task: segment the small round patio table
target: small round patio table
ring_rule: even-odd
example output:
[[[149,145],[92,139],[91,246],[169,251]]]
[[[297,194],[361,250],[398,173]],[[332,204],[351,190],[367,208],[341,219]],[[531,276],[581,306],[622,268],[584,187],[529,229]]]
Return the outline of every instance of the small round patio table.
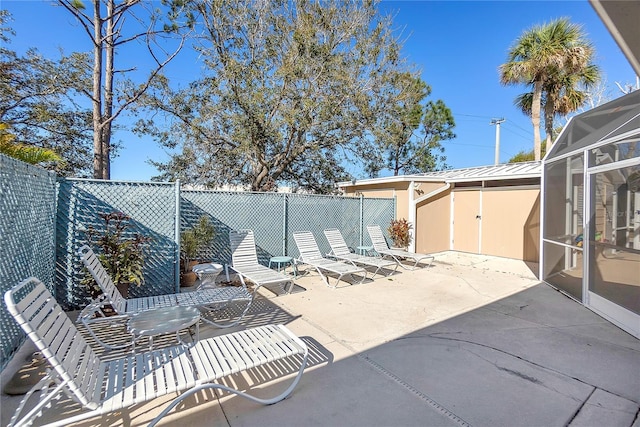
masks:
[[[212,287],[216,287],[216,279],[218,275],[222,272],[223,268],[222,264],[210,263],[204,263],[193,266],[192,270],[197,276],[200,281],[200,283],[197,289],[202,289]]]
[[[358,246],[356,249],[360,255],[369,255],[372,250],[373,250],[373,246]]]
[[[148,337],[150,349],[153,349],[153,339],[155,336],[172,333],[176,332],[176,338],[180,343],[185,344],[180,337],[180,330],[188,329],[195,325],[195,336],[194,343],[199,340],[199,330],[200,312],[196,307],[172,306],[149,310],[134,314],[127,323],[127,327],[130,333],[134,336],[132,345],[135,352],[135,341],[141,337]]]
[[[277,271],[280,272],[282,264],[284,266],[283,270],[286,274],[287,265],[291,265],[293,270],[293,274],[297,279],[297,264],[293,258],[289,256],[277,256],[275,257],[271,257],[269,261],[269,269],[273,263],[277,264]]]

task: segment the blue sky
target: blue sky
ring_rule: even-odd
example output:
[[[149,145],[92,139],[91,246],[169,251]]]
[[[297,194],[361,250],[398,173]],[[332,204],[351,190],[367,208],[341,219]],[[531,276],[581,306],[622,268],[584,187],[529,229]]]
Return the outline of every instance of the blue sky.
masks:
[[[635,73],[587,0],[566,1],[383,1],[380,6],[383,12],[393,13],[395,26],[405,40],[404,53],[422,72],[423,78],[432,88],[431,99],[442,99],[452,111],[456,122],[456,139],[444,143],[448,166],[456,168],[494,164],[495,126],[490,125],[491,118],[506,118],[501,126],[500,161],[504,162],[519,151],[532,149],[533,135],[530,119],[513,106],[514,97],[525,91],[523,87],[502,87],[499,82],[497,68],[505,61],[507,51],[512,43],[524,30],[560,17],[567,17],[574,23],[581,25],[596,48],[596,60],[608,84],[607,95],[611,100],[622,95],[614,83],[635,83]],[[0,7],[10,11],[14,20],[11,24],[16,33],[9,48],[21,53],[35,46],[44,56],[55,57],[61,47],[66,53],[90,50],[87,37],[67,12],[48,1],[1,0]],[[122,131],[117,136],[124,146],[112,165],[112,179],[145,181],[158,172],[146,160],[165,160],[168,154],[152,141]],[[178,84],[185,84],[198,77],[201,69],[189,52],[176,60],[167,71],[168,76]],[[349,169],[358,178],[364,177],[356,167]]]

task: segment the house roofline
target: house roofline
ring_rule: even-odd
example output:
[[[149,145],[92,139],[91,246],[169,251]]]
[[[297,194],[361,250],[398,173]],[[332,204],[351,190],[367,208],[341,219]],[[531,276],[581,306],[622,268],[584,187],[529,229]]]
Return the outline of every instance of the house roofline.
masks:
[[[520,179],[535,178],[541,178],[541,161],[535,161],[533,162],[527,162],[465,168],[421,174],[403,175],[388,177],[361,179],[355,179],[351,181],[343,181],[336,184],[338,188],[345,188],[366,185],[384,184],[415,181],[416,182],[442,182],[447,183]]]

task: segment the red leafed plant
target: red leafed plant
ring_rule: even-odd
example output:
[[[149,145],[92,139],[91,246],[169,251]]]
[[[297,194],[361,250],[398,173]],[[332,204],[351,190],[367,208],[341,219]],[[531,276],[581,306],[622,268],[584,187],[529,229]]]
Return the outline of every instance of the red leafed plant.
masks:
[[[412,225],[405,219],[403,218],[398,220],[392,220],[390,225],[387,230],[392,238],[394,246],[404,248],[408,247],[411,241],[411,237],[410,232]]]

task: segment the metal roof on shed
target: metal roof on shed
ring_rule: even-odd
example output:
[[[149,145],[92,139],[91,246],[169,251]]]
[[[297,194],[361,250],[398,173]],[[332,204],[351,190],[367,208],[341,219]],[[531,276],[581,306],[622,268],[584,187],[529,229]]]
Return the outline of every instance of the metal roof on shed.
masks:
[[[346,187],[354,185],[366,185],[396,182],[419,181],[451,182],[449,183],[461,182],[495,180],[523,179],[526,178],[539,178],[541,175],[541,161],[534,161],[532,162],[511,163],[505,164],[438,171],[419,174],[407,175],[347,181],[338,183],[338,187]]]

